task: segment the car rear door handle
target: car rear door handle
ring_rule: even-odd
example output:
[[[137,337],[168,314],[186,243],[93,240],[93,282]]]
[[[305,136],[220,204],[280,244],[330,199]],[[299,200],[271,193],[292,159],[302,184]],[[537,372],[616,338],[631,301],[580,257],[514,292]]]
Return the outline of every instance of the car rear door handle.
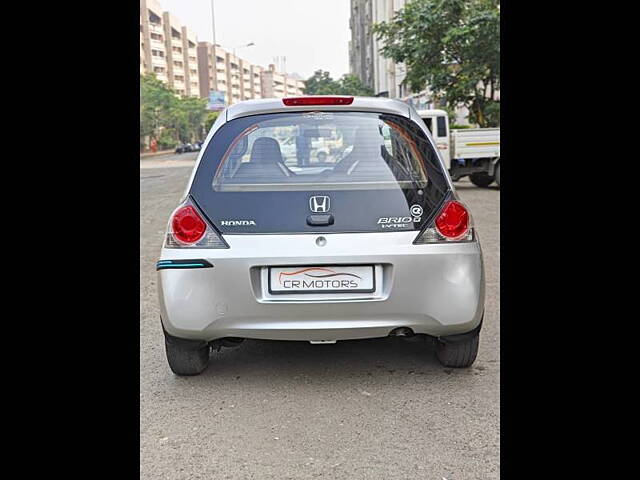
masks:
[[[310,226],[324,226],[333,225],[334,221],[333,215],[329,214],[322,215],[309,215],[307,218],[307,224]]]

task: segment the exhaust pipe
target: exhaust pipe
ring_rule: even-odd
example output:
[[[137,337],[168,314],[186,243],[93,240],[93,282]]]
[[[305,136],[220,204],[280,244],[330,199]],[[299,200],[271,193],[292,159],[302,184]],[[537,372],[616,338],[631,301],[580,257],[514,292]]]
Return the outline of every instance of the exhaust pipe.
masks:
[[[411,337],[415,335],[412,329],[408,327],[398,327],[390,332],[388,336],[399,337]]]

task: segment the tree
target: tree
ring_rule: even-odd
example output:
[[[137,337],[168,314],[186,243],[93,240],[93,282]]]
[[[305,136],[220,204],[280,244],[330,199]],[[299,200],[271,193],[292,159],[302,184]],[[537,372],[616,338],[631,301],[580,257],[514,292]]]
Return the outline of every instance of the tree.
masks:
[[[344,74],[339,81],[339,90],[342,95],[365,96],[373,96],[374,92],[372,88],[368,87],[362,83],[360,79],[356,76],[351,74]]]
[[[179,142],[188,142],[202,138],[202,130],[206,113],[206,100],[193,97],[186,97],[180,98],[175,91],[163,83],[152,73],[140,77],[140,137],[150,136],[156,139],[162,148],[172,147]]]
[[[170,121],[170,110],[177,100],[173,92],[164,84],[156,78],[155,74],[148,74],[140,77],[140,137],[147,136],[158,139],[160,135],[160,128],[166,126]]]
[[[405,62],[407,70],[406,82],[413,91],[420,91],[428,86],[436,99],[442,99],[450,109],[465,105],[470,110],[470,121],[483,127],[499,125],[500,117],[499,91],[500,85],[500,13],[499,0],[411,0],[388,22],[383,22],[374,26],[374,33],[385,44],[380,53],[396,62]]]
[[[337,82],[330,77],[329,71],[317,70],[312,77],[309,78],[305,83],[304,93],[308,95],[326,95],[337,94],[337,90],[338,86]]]
[[[183,143],[194,141],[202,136],[202,129],[206,114],[206,99],[202,99],[194,97],[186,97],[179,100],[173,107],[172,111],[174,123],[174,127],[176,130],[178,139]]]
[[[205,133],[208,133],[214,123],[217,119],[219,117],[220,113],[219,111],[212,111],[207,114],[205,121]]]
[[[304,93],[308,95],[352,95],[369,96],[373,95],[373,90],[363,84],[357,76],[348,74],[343,75],[338,81],[332,79],[328,71],[318,70],[305,82]]]

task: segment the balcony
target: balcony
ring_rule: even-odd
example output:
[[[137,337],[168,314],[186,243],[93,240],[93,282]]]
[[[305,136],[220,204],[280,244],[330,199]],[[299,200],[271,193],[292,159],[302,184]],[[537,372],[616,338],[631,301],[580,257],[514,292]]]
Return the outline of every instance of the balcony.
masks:
[[[152,33],[164,34],[163,30],[162,26],[159,24],[149,23],[149,32]]]

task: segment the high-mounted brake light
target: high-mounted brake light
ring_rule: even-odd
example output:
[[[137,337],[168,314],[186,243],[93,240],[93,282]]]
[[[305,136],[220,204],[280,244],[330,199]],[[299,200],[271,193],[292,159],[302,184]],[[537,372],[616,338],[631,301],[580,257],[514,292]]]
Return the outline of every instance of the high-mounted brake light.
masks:
[[[349,105],[353,103],[354,97],[350,96],[308,96],[306,97],[298,97],[282,98],[284,105],[289,106],[302,106],[325,105]]]
[[[448,200],[440,211],[434,222],[435,225],[427,228],[414,240],[414,244],[444,243],[455,242],[468,242],[474,240],[474,230],[472,224],[472,219],[465,206],[460,202],[453,200]]]
[[[192,202],[188,200],[174,211],[170,218],[165,243],[165,248],[229,248],[228,244],[224,241],[214,228],[210,226]]]

